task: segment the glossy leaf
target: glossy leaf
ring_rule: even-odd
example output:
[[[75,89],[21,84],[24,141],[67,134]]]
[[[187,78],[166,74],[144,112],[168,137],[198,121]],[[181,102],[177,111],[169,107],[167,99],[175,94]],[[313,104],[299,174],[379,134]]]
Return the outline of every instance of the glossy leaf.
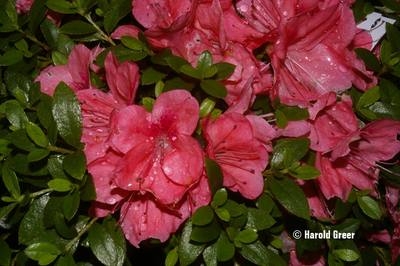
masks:
[[[319,170],[311,166],[305,165],[306,166],[301,166],[297,168],[292,171],[289,171],[290,175],[293,177],[304,180],[308,180],[313,179],[319,176],[321,173]]]
[[[2,239],[0,239],[0,251],[1,249],[0,256],[0,265],[5,266],[6,266],[10,265],[11,261],[11,250],[8,245],[6,241]]]
[[[153,84],[161,80],[168,75],[169,69],[166,68],[161,66],[151,66],[143,72],[141,79],[142,84],[145,85]]]
[[[172,266],[176,265],[176,264],[178,261],[178,253],[176,248],[173,249],[168,252],[165,262],[165,266]]]
[[[224,231],[221,231],[221,233],[217,242],[217,257],[218,261],[227,261],[231,259],[234,256],[235,252],[235,247],[231,241],[229,239]]]
[[[68,154],[65,158],[63,162],[63,166],[65,171],[73,177],[81,181],[86,171],[86,157],[83,151],[79,150],[77,150],[72,154]]]
[[[255,242],[250,244],[243,244],[241,249],[239,251],[242,256],[246,259],[258,265],[269,265],[268,260],[269,262],[269,258],[268,254],[267,249],[259,240]]]
[[[236,67],[235,65],[228,63],[224,62],[220,62],[220,63],[213,64],[218,68],[217,74],[215,78],[216,80],[220,80],[228,78],[234,71]]]
[[[47,11],[47,7],[45,5],[46,0],[35,0],[32,5],[30,9],[28,14],[29,20],[29,24],[28,24],[31,31],[31,32],[35,32],[37,28],[40,24],[43,19],[44,18]]]
[[[61,82],[56,88],[54,93],[52,105],[52,110],[54,119],[57,123],[57,128],[61,137],[69,144],[75,147],[79,147],[82,131],[82,125],[81,110],[79,102],[74,92],[65,83]]]
[[[308,202],[306,197],[304,193],[300,187],[296,183],[290,179],[286,177],[281,179],[277,179],[273,177],[268,177],[268,183],[269,187],[277,200],[290,212],[297,216],[305,219],[309,219],[310,213]]]
[[[359,58],[363,60],[366,66],[375,71],[380,71],[380,63],[376,56],[370,51],[366,49],[362,48],[358,48],[354,49],[354,51],[357,55]]]
[[[54,261],[61,252],[58,248],[53,245],[49,243],[36,243],[31,245],[24,250],[25,254],[30,258],[34,260],[39,261],[39,265],[47,265]]]
[[[204,160],[205,160],[206,169],[211,190],[211,195],[213,195],[222,187],[223,183],[223,174],[221,169],[218,163],[213,160],[209,158],[205,158]]]
[[[341,259],[345,261],[349,261],[350,262],[355,261],[359,259],[359,255],[354,251],[350,249],[337,249],[339,250],[334,250],[334,254],[335,254]]]
[[[121,35],[121,40],[124,45],[129,48],[133,50],[137,50],[138,51],[143,50],[143,43],[137,38],[132,36],[126,35],[122,36]]]
[[[206,74],[211,67],[213,63],[213,58],[211,54],[208,50],[204,50],[200,55],[198,59],[197,65],[197,69],[200,74],[200,77],[203,78],[207,75]],[[218,70],[217,68],[216,70]]]
[[[222,188],[217,191],[216,192],[213,197],[213,202],[218,206],[220,206],[224,205],[227,200],[228,195],[227,192],[226,188]]]
[[[379,205],[374,199],[369,196],[360,196],[362,197],[357,197],[357,201],[360,207],[365,214],[372,218],[376,220],[379,220],[381,217],[381,211]]]
[[[49,155],[50,151],[46,149],[37,149],[32,151],[28,154],[27,158],[29,162],[36,162],[41,160],[45,158]]]
[[[275,166],[279,168],[279,169],[283,169],[284,167],[283,161],[284,153],[286,146],[290,148],[293,152],[293,156],[292,163],[294,163],[300,160],[307,152],[310,146],[310,140],[307,138],[296,138],[298,139],[290,138],[286,138],[284,139],[278,140],[276,145],[275,145],[273,154],[274,154],[271,162],[272,166]]]
[[[69,221],[74,217],[77,211],[80,204],[80,194],[78,190],[76,190],[71,193],[68,194],[65,198],[63,202],[63,211],[65,218]]]
[[[5,186],[10,194],[13,198],[18,198],[16,197],[20,196],[20,188],[17,176],[16,176],[15,172],[10,169],[9,168],[7,164],[5,164],[2,169],[2,179],[4,183]]]
[[[29,137],[39,146],[45,148],[48,146],[48,142],[46,137],[44,133],[40,128],[40,127],[35,124],[31,122],[27,122],[26,125],[26,130]]]
[[[214,211],[208,206],[202,206],[196,210],[192,217],[192,221],[194,225],[203,226],[209,224],[213,219],[214,215]]]
[[[51,9],[57,12],[65,14],[73,14],[77,13],[77,11],[73,5],[73,4],[67,1],[63,0],[47,0],[46,3],[47,6]]]
[[[220,234],[221,230],[221,228],[219,224],[217,219],[214,218],[211,223],[205,226],[194,226],[192,231],[190,235],[190,239],[200,243],[204,243],[209,242],[218,238]]]
[[[220,219],[224,221],[229,222],[230,218],[230,214],[229,211],[224,208],[218,208],[214,210],[217,215]]]
[[[225,86],[225,85],[218,81],[212,80],[202,80],[200,83],[201,88],[207,93],[212,96],[219,98],[225,98],[227,95],[227,90]]]
[[[180,263],[182,266],[186,266],[190,264],[196,260],[203,250],[205,246],[205,244],[197,244],[192,242],[190,237],[192,233],[192,221],[190,217],[187,221],[183,230],[179,245],[179,259]]]
[[[262,230],[270,228],[271,226],[275,224],[275,220],[266,212],[262,210],[254,208],[247,208],[247,219],[246,223],[245,228],[248,229]]]
[[[72,183],[70,181],[63,179],[54,179],[48,182],[48,186],[54,190],[60,192],[65,192],[71,190],[72,186],[71,187]]]
[[[200,72],[196,69],[194,68],[190,65],[182,65],[179,70],[180,70],[181,73],[183,73],[188,76],[196,79],[200,79],[202,78]]]

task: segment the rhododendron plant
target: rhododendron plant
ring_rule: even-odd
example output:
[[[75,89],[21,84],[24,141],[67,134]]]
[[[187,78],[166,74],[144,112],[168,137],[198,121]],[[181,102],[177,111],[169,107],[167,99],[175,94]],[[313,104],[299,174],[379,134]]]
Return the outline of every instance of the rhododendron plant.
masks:
[[[400,261],[400,225],[399,204],[400,172],[400,114],[399,61],[400,45],[398,23],[400,5],[397,1],[307,0],[120,0],[106,1],[74,0],[0,0],[0,173],[2,178],[0,212],[0,226],[3,232],[0,242],[0,265],[182,265],[398,265]]]

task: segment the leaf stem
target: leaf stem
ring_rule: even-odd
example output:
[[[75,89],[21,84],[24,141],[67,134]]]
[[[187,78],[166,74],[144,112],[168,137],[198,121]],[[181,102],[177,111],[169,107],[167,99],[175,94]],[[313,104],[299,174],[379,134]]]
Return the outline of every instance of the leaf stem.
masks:
[[[74,151],[58,147],[54,146],[47,146],[46,149],[50,151],[60,152],[63,153],[67,153],[71,154],[75,152]]]
[[[39,196],[40,196],[49,192],[51,192],[54,190],[51,188],[46,188],[48,189],[41,190],[36,192],[29,195],[29,198],[33,198]]]
[[[51,48],[47,45],[43,43],[36,39],[36,37],[27,33],[18,26],[16,25],[14,25],[16,30],[19,32],[23,34],[29,39],[39,45],[49,50],[51,50]],[[47,61],[47,58],[46,59]]]
[[[89,23],[93,26],[102,37],[111,44],[111,45],[116,46],[116,45],[112,39],[100,29],[96,23],[92,20],[90,14],[86,14],[82,13],[80,14],[85,17]]]
[[[88,230],[89,230],[92,225],[100,218],[96,217],[95,217],[79,232],[77,236],[73,239],[66,245],[65,250],[67,252],[69,251],[76,241],[78,241],[83,234]]]

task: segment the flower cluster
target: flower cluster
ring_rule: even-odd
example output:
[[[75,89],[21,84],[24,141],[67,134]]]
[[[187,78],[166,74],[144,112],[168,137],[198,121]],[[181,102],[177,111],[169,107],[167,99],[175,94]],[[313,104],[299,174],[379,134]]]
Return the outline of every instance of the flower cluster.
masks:
[[[243,258],[257,264],[266,256],[273,263],[275,252],[288,253],[289,265],[320,265],[359,260],[364,243],[339,244],[334,241],[310,247],[290,233],[296,229],[286,219],[295,216],[312,220],[304,228],[316,230],[333,230],[346,217],[350,217],[354,233],[362,226],[358,236],[371,242],[381,241],[390,247],[393,263],[400,252],[399,180],[400,124],[400,94],[396,85],[385,78],[390,74],[400,77],[397,57],[400,47],[394,26],[387,25],[389,38],[374,49],[371,33],[357,28],[352,8],[354,0],[235,0],[190,0],[174,1],[160,0],[132,0],[131,25],[120,24],[125,4],[117,1],[109,6],[99,1],[47,2],[40,7],[38,2],[18,0],[14,7],[7,1],[7,15],[11,22],[1,27],[4,32],[13,27],[23,35],[22,26],[11,19],[20,16],[29,17],[29,27],[34,31],[38,26],[30,12],[38,12],[42,18],[43,43],[28,33],[30,40],[53,54],[37,66],[30,82],[19,81],[9,92],[22,104],[11,102],[0,106],[0,113],[8,120],[10,132],[0,144],[0,156],[10,156],[2,171],[4,183],[14,198],[11,202],[21,202],[20,191],[16,192],[17,174],[26,175],[13,165],[15,156],[8,148],[11,144],[27,153],[30,163],[40,161],[56,152],[71,154],[50,158],[42,175],[51,175],[58,184],[48,182],[50,191],[77,193],[92,179],[96,196],[90,198],[89,216],[102,218],[111,215],[116,217],[126,239],[135,247],[146,246],[153,238],[165,243],[186,224],[180,243],[192,241],[198,255],[203,251],[206,264],[216,265],[217,259],[209,258],[214,251],[218,261],[228,261],[238,251]],[[184,255],[184,248],[170,243],[165,245],[171,265]],[[71,118],[72,110],[64,121],[55,109],[72,107],[74,100],[82,118]],[[76,211],[70,216],[64,213],[53,225],[61,236]],[[23,79],[12,71],[28,69],[30,63],[7,70],[5,84],[10,88],[14,78]],[[69,22],[62,26],[64,13],[82,15],[88,22]],[[72,170],[71,162],[76,163],[80,153],[86,157],[85,170]],[[391,223],[390,233],[379,223],[385,208]],[[23,86],[35,83],[40,86],[40,92],[24,90]],[[30,56],[24,42],[17,41],[15,47]],[[198,258],[194,257],[180,263],[186,266]],[[198,236],[208,228],[211,236]],[[27,149],[24,145],[25,138],[32,142]],[[71,137],[69,132],[76,129],[80,132]],[[92,46],[83,43],[101,40]],[[7,60],[8,56],[0,56],[0,62]],[[61,101],[64,95],[71,103]],[[105,21],[94,22],[97,16]],[[96,5],[95,13],[88,12]],[[73,29],[82,25],[82,31]],[[329,253],[320,251],[329,247]]]

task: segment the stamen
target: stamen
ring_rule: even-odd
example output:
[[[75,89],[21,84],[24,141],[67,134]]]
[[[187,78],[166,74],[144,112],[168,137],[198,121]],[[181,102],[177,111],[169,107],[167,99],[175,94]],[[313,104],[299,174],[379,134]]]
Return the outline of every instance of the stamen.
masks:
[[[235,129],[237,129],[237,125],[235,124],[233,127],[233,128],[225,137],[221,142],[216,145],[214,149],[217,150],[219,145],[223,143],[226,143],[226,140]]]

